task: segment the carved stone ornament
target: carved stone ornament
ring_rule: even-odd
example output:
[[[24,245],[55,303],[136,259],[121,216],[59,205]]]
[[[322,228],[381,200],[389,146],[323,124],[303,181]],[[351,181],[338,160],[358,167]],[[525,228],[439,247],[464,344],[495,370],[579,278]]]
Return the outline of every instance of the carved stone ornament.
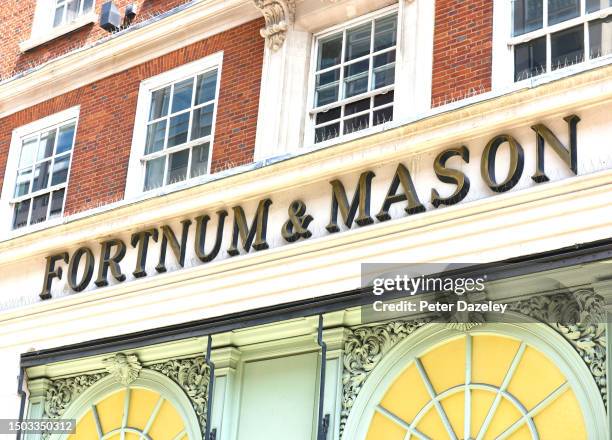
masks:
[[[342,383],[343,387],[342,405],[340,421],[340,439],[345,426],[348,416],[357,397],[365,381],[371,372],[378,364],[384,355],[394,346],[427,322],[422,319],[408,322],[394,321],[379,325],[367,327],[361,327],[351,330],[345,342],[344,351]]]
[[[296,0],[253,0],[254,4],[262,13],[265,19],[266,27],[260,30],[261,36],[266,39],[267,44],[271,50],[276,51],[281,47],[285,40],[287,31],[294,20],[296,5]]]
[[[102,362],[106,370],[110,374],[121,384],[127,386],[133,382],[138,378],[140,371],[142,367],[136,355],[126,355],[122,353],[119,353],[114,356],[103,360]]]
[[[71,403],[83,392],[91,386],[107,375],[107,373],[99,373],[97,374],[81,375],[52,381],[45,397],[44,412],[45,417],[52,419],[60,418]]]
[[[171,360],[161,363],[150,365],[149,368],[163,374],[176,383],[183,389],[188,396],[193,406],[199,420],[202,433],[204,433],[207,421],[208,390],[208,386],[210,378],[210,369],[203,356],[191,358],[175,360]]]
[[[607,343],[605,306],[603,298],[590,289],[585,289],[575,292],[538,296],[509,304],[508,310],[520,313],[531,317],[549,325],[558,332],[574,347],[589,369],[599,389],[601,397],[606,407],[608,406],[607,396],[606,347]]]

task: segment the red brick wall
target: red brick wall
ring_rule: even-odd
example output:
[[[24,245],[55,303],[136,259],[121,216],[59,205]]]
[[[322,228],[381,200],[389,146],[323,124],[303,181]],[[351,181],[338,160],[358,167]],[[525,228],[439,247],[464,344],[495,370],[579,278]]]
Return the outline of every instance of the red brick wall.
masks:
[[[432,88],[432,106],[438,106],[450,101],[489,91],[491,87],[493,0],[436,0]]]
[[[97,23],[90,24],[22,54],[19,50],[18,44],[30,37],[35,10],[36,0],[2,0],[0,4],[0,21],[2,25],[0,43],[0,78],[10,77],[33,66],[57,57],[70,51],[109,35],[107,31],[103,30]],[[156,14],[167,11],[186,2],[186,0],[113,0],[123,16],[127,4],[134,3],[138,4],[138,14],[133,22],[135,23],[145,20]],[[95,10],[99,14],[101,6],[108,0],[95,0]]]
[[[142,80],[222,50],[224,54],[212,160],[212,172],[251,162],[253,158],[264,43],[258,31],[264,24],[262,19],[253,21],[81,88],[19,112],[0,120],[0,173],[4,172],[13,129],[75,105],[81,106],[66,203],[66,214],[72,214],[123,198],[132,139],[139,85]],[[0,186],[4,179],[0,174]]]

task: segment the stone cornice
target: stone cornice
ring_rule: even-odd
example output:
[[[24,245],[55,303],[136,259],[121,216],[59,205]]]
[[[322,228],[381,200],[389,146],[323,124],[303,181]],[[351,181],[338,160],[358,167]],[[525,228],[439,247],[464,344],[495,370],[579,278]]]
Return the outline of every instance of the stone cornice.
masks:
[[[75,51],[53,60],[19,77],[0,83],[0,118],[73,90],[98,80],[142,63],[259,17],[260,13],[249,0],[212,0],[196,2],[174,14],[141,27],[130,29],[105,41]]]

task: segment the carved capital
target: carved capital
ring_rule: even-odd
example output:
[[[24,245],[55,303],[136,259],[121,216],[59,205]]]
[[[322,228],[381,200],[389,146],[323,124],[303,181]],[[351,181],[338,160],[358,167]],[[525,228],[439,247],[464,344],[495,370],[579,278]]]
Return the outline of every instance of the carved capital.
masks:
[[[278,50],[282,45],[285,40],[287,30],[294,20],[296,4],[296,0],[253,0],[254,4],[262,13],[265,19],[266,27],[260,30],[261,36],[265,38],[270,49],[274,51]]]

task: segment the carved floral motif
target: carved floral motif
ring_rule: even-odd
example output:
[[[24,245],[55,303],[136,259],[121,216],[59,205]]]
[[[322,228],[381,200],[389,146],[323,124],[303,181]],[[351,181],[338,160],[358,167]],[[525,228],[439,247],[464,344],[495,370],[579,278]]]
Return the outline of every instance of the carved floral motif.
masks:
[[[296,0],[253,0],[255,5],[263,13],[266,23],[266,27],[260,30],[261,36],[265,38],[268,45],[274,52],[281,47],[285,40],[287,31],[289,27],[293,22],[295,13],[296,4]]]
[[[126,355],[122,353],[119,353],[114,356],[103,360],[102,362],[106,370],[110,374],[120,383],[126,386],[135,381],[138,377],[142,367],[136,355]]]

